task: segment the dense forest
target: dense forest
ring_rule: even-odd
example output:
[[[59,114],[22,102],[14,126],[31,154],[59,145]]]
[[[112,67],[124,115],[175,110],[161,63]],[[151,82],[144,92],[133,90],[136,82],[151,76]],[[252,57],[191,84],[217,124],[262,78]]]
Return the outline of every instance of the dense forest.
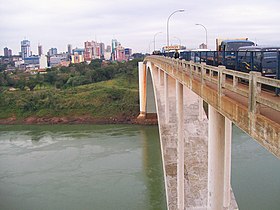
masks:
[[[133,60],[125,63],[111,62],[105,63],[97,59],[89,63],[72,64],[68,67],[61,67],[51,68],[42,74],[39,73],[33,74],[18,71],[10,72],[4,71],[0,72],[0,119],[16,118],[19,122],[29,117],[45,118],[58,117],[78,117],[103,118],[127,118],[134,117],[139,113],[138,84],[138,78],[137,67],[139,60]]]

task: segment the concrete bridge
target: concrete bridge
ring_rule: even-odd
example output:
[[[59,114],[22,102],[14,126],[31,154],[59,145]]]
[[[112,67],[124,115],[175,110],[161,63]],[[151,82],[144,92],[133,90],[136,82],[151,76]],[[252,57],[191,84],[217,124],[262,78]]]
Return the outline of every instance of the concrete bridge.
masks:
[[[280,87],[280,81],[263,77],[258,72],[250,72],[250,74],[229,70],[222,66],[217,67],[160,56],[148,56],[144,61],[139,63],[139,70],[140,118],[146,118],[153,113],[157,113],[159,128],[166,190],[167,204],[169,210],[198,209],[218,210],[225,209],[239,209],[231,189],[231,151],[232,123],[247,133],[269,151],[279,158],[280,154],[280,97],[275,96],[273,92],[263,90],[262,86]]]

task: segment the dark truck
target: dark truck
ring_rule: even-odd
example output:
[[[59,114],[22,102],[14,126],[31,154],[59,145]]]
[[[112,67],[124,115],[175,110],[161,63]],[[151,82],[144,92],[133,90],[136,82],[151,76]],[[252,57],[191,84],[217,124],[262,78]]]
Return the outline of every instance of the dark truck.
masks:
[[[263,76],[280,79],[280,75],[279,68],[280,63],[279,59],[280,55],[280,46],[276,47],[277,46],[248,46],[246,47],[242,47],[238,48],[238,69],[244,72],[255,71],[261,72]]]
[[[235,39],[223,40],[218,41],[219,39],[216,40],[216,46],[218,53],[218,57],[219,61],[218,63],[219,65],[223,65],[230,69],[235,69],[236,67],[236,60],[237,56],[236,54],[237,50],[241,47],[249,46],[253,46],[256,44],[247,38],[241,39],[243,38],[239,39]]]

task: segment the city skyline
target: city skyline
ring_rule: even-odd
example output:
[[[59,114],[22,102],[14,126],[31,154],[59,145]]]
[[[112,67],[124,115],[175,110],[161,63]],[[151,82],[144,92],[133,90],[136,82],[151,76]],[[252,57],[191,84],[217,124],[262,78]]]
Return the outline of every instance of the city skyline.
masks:
[[[251,0],[245,1],[238,0],[232,3],[217,1],[211,1],[211,4],[205,0],[199,0],[195,2],[177,2],[172,4],[168,1],[162,0],[134,2],[126,0],[107,0],[107,2],[83,0],[78,3],[75,1],[58,1],[51,0],[47,1],[19,0],[8,2],[1,0],[0,9],[0,16],[1,20],[0,31],[0,49],[7,47],[13,51],[13,54],[17,54],[20,50],[20,41],[26,39],[31,41],[31,50],[37,55],[38,44],[42,45],[45,53],[49,49],[53,47],[57,48],[59,52],[67,52],[67,44],[71,44],[73,48],[78,47],[82,47],[85,41],[92,41],[102,42],[106,45],[110,45],[112,39],[117,39],[122,45],[130,48],[135,52],[152,52],[154,45],[153,40],[155,33],[162,32],[156,36],[156,50],[166,45],[166,22],[169,15],[174,11],[180,9],[185,9],[185,12],[174,14],[170,20],[170,44],[179,44],[179,42],[189,48],[197,48],[201,43],[205,42],[205,32],[203,28],[194,24],[202,24],[208,29],[208,45],[210,49],[215,50],[215,38],[225,38],[246,37],[260,45],[280,45],[280,28],[278,22],[280,15],[278,12],[280,2],[276,0],[269,0],[265,2],[257,0],[253,1]],[[0,55],[3,55],[3,50],[1,50]]]

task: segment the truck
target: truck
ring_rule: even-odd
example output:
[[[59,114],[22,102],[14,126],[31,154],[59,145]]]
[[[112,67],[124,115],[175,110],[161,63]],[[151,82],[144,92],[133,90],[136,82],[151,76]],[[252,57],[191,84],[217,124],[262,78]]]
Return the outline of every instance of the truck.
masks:
[[[218,56],[218,65],[223,65],[230,69],[235,69],[236,65],[236,53],[240,47],[251,46],[255,46],[255,43],[252,41],[248,40],[248,38],[237,38],[225,39],[217,38],[216,41],[216,48]]]
[[[217,38],[216,41],[216,51],[237,51],[239,47],[248,46],[252,46],[256,45],[251,41],[247,39],[249,38],[235,38],[227,39]]]

